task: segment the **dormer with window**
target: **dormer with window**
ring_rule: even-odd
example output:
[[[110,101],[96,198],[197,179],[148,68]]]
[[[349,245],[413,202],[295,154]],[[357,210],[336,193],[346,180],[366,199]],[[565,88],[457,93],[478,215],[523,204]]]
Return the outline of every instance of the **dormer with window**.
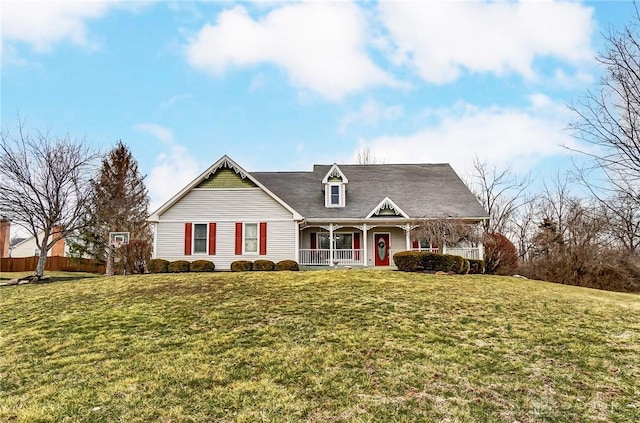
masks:
[[[340,169],[337,164],[334,164],[325,176],[322,181],[323,190],[325,194],[325,207],[330,208],[341,207],[345,207],[346,203],[346,185],[349,181]]]

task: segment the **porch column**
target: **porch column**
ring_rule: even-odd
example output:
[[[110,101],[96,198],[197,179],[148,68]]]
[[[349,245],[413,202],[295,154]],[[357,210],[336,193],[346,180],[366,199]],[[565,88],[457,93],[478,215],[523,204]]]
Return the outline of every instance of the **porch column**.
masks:
[[[406,241],[406,250],[409,251],[411,250],[410,230],[410,225],[408,224],[405,225]]]
[[[363,262],[364,268],[368,266],[367,245],[368,245],[367,234],[368,230],[367,225],[365,222],[362,227],[363,227],[363,254],[364,264]]]
[[[330,266],[334,266],[333,261],[334,263],[334,244],[333,225],[331,222],[329,225],[329,238],[330,244],[329,242],[330,252],[330,262]]]
[[[296,222],[295,225],[295,232],[294,243],[295,255],[294,255],[296,263],[300,263],[300,222]]]

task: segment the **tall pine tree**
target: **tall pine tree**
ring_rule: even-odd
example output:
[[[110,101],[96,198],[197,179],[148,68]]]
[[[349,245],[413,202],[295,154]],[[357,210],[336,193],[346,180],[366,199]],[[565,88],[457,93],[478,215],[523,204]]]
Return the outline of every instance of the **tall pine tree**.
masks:
[[[106,263],[106,275],[113,275],[115,258],[118,253],[109,243],[109,232],[130,232],[130,240],[138,240],[149,242],[151,238],[150,228],[146,221],[148,214],[149,198],[147,189],[144,183],[144,177],[140,174],[137,162],[128,147],[120,140],[115,147],[105,156],[100,169],[92,183],[92,193],[91,200],[87,205],[86,219],[88,220],[87,230],[80,234],[77,241],[72,245],[77,255],[89,255]]]

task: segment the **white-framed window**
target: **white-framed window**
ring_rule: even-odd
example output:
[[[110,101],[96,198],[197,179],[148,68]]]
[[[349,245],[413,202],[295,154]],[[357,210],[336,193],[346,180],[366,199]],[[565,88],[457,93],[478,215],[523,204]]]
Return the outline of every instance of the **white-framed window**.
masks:
[[[338,185],[330,185],[331,192],[330,195],[330,204],[333,205],[339,205],[340,203],[340,186]]]
[[[205,223],[201,224],[194,224],[193,237],[193,254],[207,254],[208,240],[208,224]]]
[[[35,250],[34,248],[34,256],[40,256],[40,249],[36,248]]]
[[[258,247],[259,227],[257,223],[244,223],[244,229],[243,233],[244,237],[243,244],[244,242],[244,253],[258,253]]]
[[[338,233],[334,233],[335,245],[334,243],[335,249],[346,249],[350,250],[353,249],[353,233],[344,233],[340,232]],[[329,233],[325,232],[317,233],[317,245],[319,249],[329,250],[330,246]]]
[[[325,191],[325,207],[344,207],[346,202],[345,193],[345,183],[327,183]]]

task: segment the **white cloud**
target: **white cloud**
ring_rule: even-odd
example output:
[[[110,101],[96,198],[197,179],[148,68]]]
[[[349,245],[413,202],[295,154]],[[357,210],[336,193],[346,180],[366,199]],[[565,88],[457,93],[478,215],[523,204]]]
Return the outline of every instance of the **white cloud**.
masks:
[[[462,173],[471,169],[474,157],[502,166],[510,166],[518,171],[527,171],[543,158],[572,154],[561,145],[576,146],[576,143],[564,129],[571,116],[567,108],[543,95],[537,94],[530,97],[531,106],[523,109],[501,107],[479,108],[466,104],[461,104],[450,109],[442,109],[427,112],[437,121],[432,125],[410,135],[389,135],[361,141],[358,149],[368,147],[372,155],[390,163],[451,163],[456,170]],[[354,151],[352,161],[356,156],[358,151]]]
[[[176,194],[196,177],[200,166],[198,162],[184,146],[180,145],[171,145],[169,152],[159,154],[156,159],[156,163],[149,174],[146,180],[151,200],[150,210],[154,211]]]
[[[265,63],[273,64],[285,70],[292,83],[297,87],[318,93],[328,99],[337,100],[348,94],[370,86],[383,84],[394,85],[393,79],[372,62],[366,53],[366,20],[361,9],[352,3],[335,2],[288,4],[272,10],[261,19],[255,21],[244,7],[238,6],[220,13],[215,25],[206,24],[189,43],[186,50],[189,64],[219,77],[233,67],[250,67]]]
[[[533,66],[534,59],[541,57],[552,57],[562,61],[575,64],[592,59],[593,55],[590,44],[590,37],[594,25],[591,8],[578,3],[568,2],[509,2],[505,1],[489,2],[473,1],[459,2],[422,2],[380,2],[379,7],[379,18],[388,31],[395,49],[391,48],[388,52],[395,64],[410,64],[427,81],[440,84],[455,81],[464,71],[475,72],[487,72],[499,75],[514,72],[528,78],[536,78]]]
[[[197,160],[186,147],[175,142],[173,131],[165,126],[152,123],[142,123],[134,126],[135,130],[148,134],[162,142],[168,151],[164,151],[157,155],[155,162],[146,180],[151,201],[150,208],[153,212],[182,189],[198,175],[200,165]]]
[[[374,126],[383,120],[393,120],[401,117],[404,113],[402,106],[397,105],[393,106],[384,106],[374,100],[369,99],[363,103],[358,111],[346,114],[341,120],[340,125],[340,132],[345,132],[348,126],[355,124],[363,124],[369,126]]]
[[[141,123],[134,126],[134,129],[140,132],[146,133],[151,135],[163,142],[169,144],[173,142],[174,138],[173,131],[170,129],[160,125],[152,123]]]
[[[3,43],[7,41],[18,41],[30,44],[34,49],[41,52],[50,50],[56,43],[66,40],[78,45],[87,46],[91,45],[87,35],[86,20],[99,18],[107,13],[109,9],[118,3],[110,1],[40,1],[11,0],[2,2],[2,33]]]

